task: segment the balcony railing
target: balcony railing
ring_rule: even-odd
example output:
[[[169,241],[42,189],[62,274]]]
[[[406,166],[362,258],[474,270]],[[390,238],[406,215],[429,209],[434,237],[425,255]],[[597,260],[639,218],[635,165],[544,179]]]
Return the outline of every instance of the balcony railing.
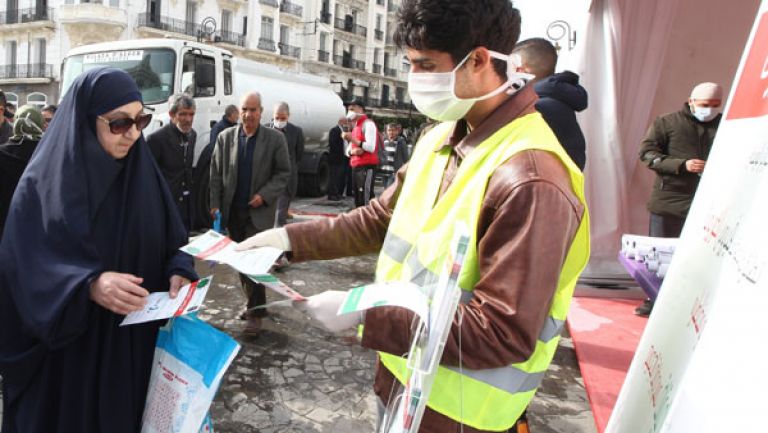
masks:
[[[159,16],[148,13],[141,13],[138,18],[138,27],[148,27],[179,34],[196,37],[200,35],[203,30],[200,24],[172,18],[164,16]],[[245,36],[239,33],[228,31],[217,31],[212,35],[214,42],[228,43],[234,45],[245,46]]]
[[[379,29],[375,29],[375,39],[380,41],[383,40],[384,36],[384,32],[383,31]]]
[[[228,31],[222,31],[215,32],[214,41],[217,42],[221,42],[239,46],[244,47],[245,45],[245,36],[239,33]]]
[[[330,57],[330,53],[328,51],[320,50],[318,52],[318,61],[327,63],[328,62]]]
[[[384,72],[385,76],[390,77],[396,77],[397,75],[397,70],[392,68],[386,67],[384,67]]]
[[[24,9],[14,9],[0,12],[0,24],[15,24],[28,23],[40,21],[53,21],[53,8],[26,8]]]
[[[300,47],[293,46],[283,43],[279,43],[278,45],[281,55],[292,57],[299,59],[300,57],[301,51]]]
[[[386,35],[385,44],[389,46],[395,46],[393,36],[390,34]]]
[[[363,61],[357,60],[353,60],[352,62],[352,66],[353,68],[358,69],[364,71],[366,70],[366,63]]]
[[[373,73],[378,74],[380,74],[382,70],[382,65],[380,64],[375,64],[374,62],[373,67]]]
[[[330,12],[326,11],[322,11],[320,15],[320,19],[322,23],[329,24],[331,24],[331,20],[332,16]]]
[[[202,29],[198,23],[184,21],[164,16],[154,15],[145,12],[139,15],[138,20],[138,27],[148,27],[170,32],[182,34],[190,36],[197,36]]]
[[[336,18],[334,22],[334,28],[342,30],[351,33],[359,35],[364,37],[367,36],[367,28],[363,26],[358,25],[344,19]]]
[[[258,42],[257,48],[262,50],[274,52],[276,49],[275,43],[272,39],[261,37]]]
[[[333,58],[333,64],[339,66],[343,66],[344,60],[343,56],[338,55],[334,55]]]
[[[376,98],[368,98],[367,103],[368,106],[375,107],[380,107],[380,100]]]
[[[337,29],[343,30],[350,31],[352,30],[351,26],[347,26],[345,25],[345,21],[344,19],[336,18],[334,21],[334,27]]]
[[[275,7],[279,7],[277,0],[259,0],[259,3],[270,6]]]
[[[300,17],[302,16],[303,11],[303,7],[286,0],[283,0],[280,5],[280,11],[286,13]]]
[[[22,64],[18,65],[0,65],[0,79],[17,79],[40,78],[53,78],[53,69],[51,64]]]
[[[388,100],[386,101],[381,101],[378,107],[381,108],[398,109],[405,110],[410,108],[412,104],[402,101]]]

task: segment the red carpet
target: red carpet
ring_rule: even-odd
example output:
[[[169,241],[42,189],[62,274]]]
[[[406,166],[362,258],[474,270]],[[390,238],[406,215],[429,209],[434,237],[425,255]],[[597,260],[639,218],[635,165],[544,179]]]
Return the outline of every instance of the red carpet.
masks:
[[[634,309],[642,302],[634,299],[595,298],[590,297],[574,297],[568,319],[568,325],[597,427],[600,433],[604,431],[647,320],[633,314]]]

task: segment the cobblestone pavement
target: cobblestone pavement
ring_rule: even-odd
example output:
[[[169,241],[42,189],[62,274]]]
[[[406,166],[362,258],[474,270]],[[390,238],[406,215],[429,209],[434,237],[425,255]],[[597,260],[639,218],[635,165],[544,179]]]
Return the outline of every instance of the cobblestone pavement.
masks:
[[[316,326],[300,311],[289,307],[273,308],[264,323],[264,331],[257,337],[247,337],[241,333],[244,323],[238,317],[245,303],[236,274],[226,266],[212,266],[201,262],[196,265],[201,276],[215,274],[214,283],[199,317],[233,336],[242,344],[242,348],[224,378],[211,410],[216,431],[220,433],[361,433],[374,432],[377,414],[376,400],[371,388],[376,354],[359,346],[351,332],[344,335],[333,335]],[[592,433],[596,431],[570,340],[563,337],[553,363],[529,410],[532,433]],[[371,282],[375,263],[375,256],[290,265],[276,276],[305,295],[310,295],[331,289],[347,289]],[[337,213],[351,206],[350,201],[335,204],[311,199],[300,199],[291,206],[299,211],[318,213]],[[279,295],[267,292],[268,301],[279,300]]]

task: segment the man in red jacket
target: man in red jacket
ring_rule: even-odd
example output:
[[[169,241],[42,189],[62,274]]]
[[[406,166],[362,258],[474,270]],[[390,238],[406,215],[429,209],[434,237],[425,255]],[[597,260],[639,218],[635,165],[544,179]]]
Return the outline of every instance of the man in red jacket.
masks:
[[[378,156],[379,136],[376,124],[365,115],[364,103],[359,98],[355,98],[346,105],[348,110],[347,119],[355,122],[352,131],[343,133],[342,138],[349,143],[347,154],[349,155],[355,183],[355,207],[366,206],[374,195],[374,175],[379,162]]]

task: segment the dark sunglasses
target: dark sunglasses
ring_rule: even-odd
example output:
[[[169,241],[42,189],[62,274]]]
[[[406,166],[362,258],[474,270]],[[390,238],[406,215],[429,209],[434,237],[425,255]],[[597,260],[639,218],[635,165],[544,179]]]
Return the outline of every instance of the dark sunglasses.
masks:
[[[111,133],[118,135],[122,135],[128,131],[135,125],[138,131],[141,131],[148,126],[152,118],[152,113],[143,113],[138,115],[135,119],[127,118],[127,117],[110,120],[98,115],[98,119],[103,121],[108,124]]]

